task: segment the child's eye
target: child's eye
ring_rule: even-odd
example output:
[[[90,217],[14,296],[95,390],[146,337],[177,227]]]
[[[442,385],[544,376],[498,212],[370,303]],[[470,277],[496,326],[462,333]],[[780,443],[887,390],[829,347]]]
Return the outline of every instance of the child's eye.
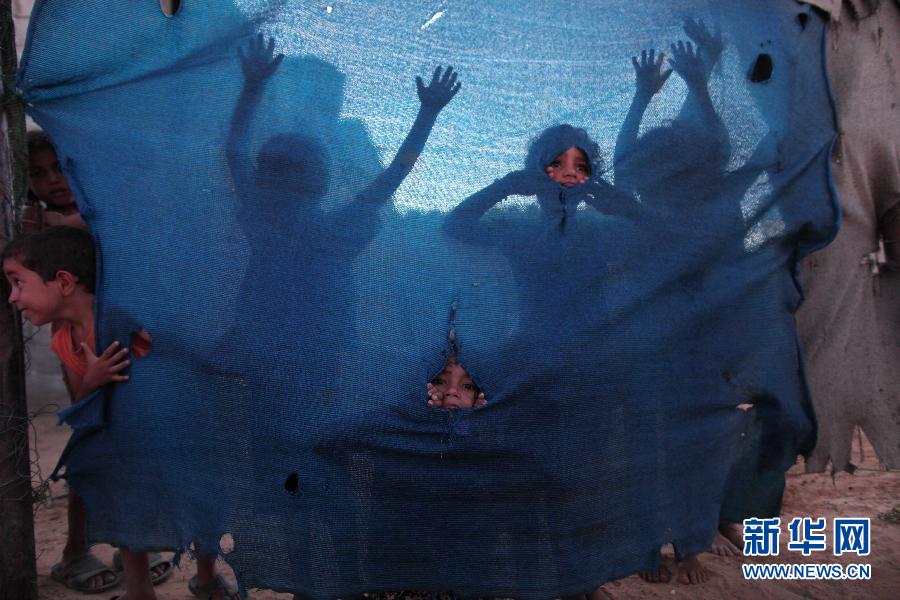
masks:
[[[586,173],[586,174],[590,172],[589,171],[586,165],[578,165],[577,169],[581,172]]]
[[[467,391],[473,391],[474,393],[475,388],[474,384],[470,383],[465,383],[467,384],[463,384],[463,388]]]
[[[559,160],[555,160],[551,162],[549,166],[552,167],[559,167],[561,163],[560,162]]]
[[[445,380],[440,377],[435,377],[431,382],[431,384],[436,386],[441,385],[445,385]]]

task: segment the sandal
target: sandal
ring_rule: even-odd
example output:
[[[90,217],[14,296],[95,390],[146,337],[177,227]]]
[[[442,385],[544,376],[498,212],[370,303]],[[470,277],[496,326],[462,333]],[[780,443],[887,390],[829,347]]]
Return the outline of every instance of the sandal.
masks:
[[[160,584],[172,575],[174,571],[174,566],[171,560],[163,558],[161,554],[157,552],[148,553],[148,560],[151,580],[151,584],[155,586]],[[120,553],[117,549],[113,556],[113,565],[116,571],[120,572],[124,570]],[[161,569],[154,572],[155,567],[164,567]]]
[[[51,576],[54,580],[73,590],[84,593],[99,593],[117,586],[121,581],[119,575],[111,568],[107,566],[90,551],[59,563],[52,567]],[[97,586],[87,585],[90,579],[109,572],[115,579]]]
[[[188,587],[192,594],[201,600],[213,600],[213,595],[217,592],[223,592],[225,600],[242,600],[238,589],[235,584],[224,578],[221,574],[217,573],[213,579],[203,586],[198,586],[196,576],[192,577],[189,582]]]

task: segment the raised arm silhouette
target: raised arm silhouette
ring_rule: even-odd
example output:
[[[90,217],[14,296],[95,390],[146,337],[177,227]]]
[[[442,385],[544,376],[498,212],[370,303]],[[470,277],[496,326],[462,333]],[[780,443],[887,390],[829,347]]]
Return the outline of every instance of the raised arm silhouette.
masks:
[[[636,76],[635,94],[617,138],[614,159],[616,184],[625,190],[640,193],[642,202],[659,202],[664,197],[676,202],[695,196],[697,187],[703,188],[722,178],[730,150],[727,131],[713,104],[708,88],[709,79],[724,47],[724,41],[720,33],[708,30],[703,22],[689,19],[684,23],[684,32],[697,44],[681,41],[671,44],[670,68],[664,68],[665,55],[652,49],[642,51],[640,58],[631,57]],[[670,123],[650,129],[639,137],[641,123],[653,96],[661,91],[673,71],[684,80],[688,93],[677,117]],[[680,178],[679,186],[673,186],[671,179],[674,175]]]

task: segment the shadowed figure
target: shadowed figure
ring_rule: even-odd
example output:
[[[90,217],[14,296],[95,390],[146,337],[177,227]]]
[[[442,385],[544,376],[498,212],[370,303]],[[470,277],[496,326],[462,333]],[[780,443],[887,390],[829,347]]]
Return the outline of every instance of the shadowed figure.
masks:
[[[683,30],[695,43],[680,41],[671,44],[670,69],[664,68],[665,55],[651,50],[643,50],[640,57],[632,57],[636,78],[635,94],[616,141],[615,156],[615,185],[637,194],[648,215],[645,226],[652,227],[656,245],[683,254],[693,254],[697,260],[682,262],[680,272],[673,272],[673,281],[691,301],[703,291],[705,264],[741,250],[744,227],[741,205],[743,194],[759,173],[746,174],[739,178],[729,176],[727,168],[732,149],[728,132],[712,101],[709,91],[709,79],[724,49],[725,40],[719,31],[710,31],[702,21],[687,19]],[[660,92],[673,71],[686,83],[687,94],[679,113],[673,121],[653,128],[638,136],[642,120],[654,95]],[[696,235],[702,232],[714,232],[708,235]]]
[[[551,323],[563,328],[568,312],[559,309],[558,298],[566,298],[566,302],[577,303],[579,294],[596,295],[584,271],[586,263],[598,261],[600,237],[592,235],[595,223],[590,219],[576,219],[578,205],[582,202],[609,216],[636,217],[640,210],[633,198],[600,178],[603,164],[599,147],[584,130],[563,123],[546,129],[530,143],[525,161],[525,168],[508,174],[467,198],[446,216],[444,231],[453,238],[473,244],[500,248],[508,260],[520,292],[521,304],[521,323],[546,322],[545,331],[552,330]],[[483,218],[491,208],[513,195],[537,197],[538,214],[512,211],[503,214],[512,222],[505,223]],[[596,304],[592,299],[585,298],[589,305]],[[574,159],[574,164],[562,164]]]
[[[496,247],[506,256],[519,290],[520,308],[519,329],[509,347],[509,352],[523,353],[523,364],[533,362],[534,348],[540,348],[542,353],[551,353],[562,344],[559,353],[567,354],[578,345],[565,339],[568,333],[584,326],[584,318],[602,318],[602,311],[596,310],[602,301],[599,283],[604,276],[604,240],[600,227],[605,218],[598,214],[578,217],[578,205],[583,202],[609,217],[635,219],[639,214],[639,207],[632,197],[600,178],[603,164],[598,146],[583,129],[564,124],[547,128],[529,144],[524,169],[510,173],[467,198],[447,215],[443,227],[448,236],[476,245]],[[508,210],[485,217],[491,208],[513,195],[537,197],[537,210]],[[562,307],[573,305],[586,308],[573,311]],[[492,373],[500,381],[516,380]],[[486,385],[493,395],[499,392]]]
[[[685,32],[697,43],[696,51],[690,42],[679,41],[671,45],[670,69],[663,69],[664,54],[649,50],[642,51],[640,59],[632,57],[636,78],[636,91],[625,120],[617,138],[614,160],[616,185],[638,193],[642,202],[654,204],[664,202],[672,208],[696,207],[714,196],[723,176],[731,150],[727,131],[713,104],[708,88],[709,78],[725,44],[721,35],[708,32],[702,23],[689,20],[684,25]],[[641,122],[653,96],[660,91],[674,70],[687,84],[688,93],[678,116],[669,124],[653,128],[638,137]],[[739,205],[736,214],[740,216]]]
[[[583,201],[597,210],[608,214],[629,215],[635,212],[633,198],[600,178],[603,162],[599,147],[584,130],[563,123],[546,129],[530,143],[525,161],[525,168],[508,174],[467,198],[446,217],[444,229],[452,237],[472,243],[493,245],[498,242],[485,236],[491,232],[479,221],[490,209],[510,196],[535,196],[541,211],[541,220],[551,222],[560,235],[564,234],[568,220],[574,216],[579,203]],[[559,171],[559,164],[563,154],[573,148],[582,151],[586,169],[581,175]]]
[[[343,177],[331,182],[329,148],[336,146],[332,141],[305,133],[282,133],[265,140],[257,155],[255,165],[246,159],[250,126],[266,84],[281,64],[284,55],[274,55],[274,38],[266,43],[261,34],[238,52],[245,81],[232,120],[227,143],[227,160],[236,190],[239,221],[250,249],[250,257],[238,298],[249,318],[241,326],[241,345],[245,348],[248,339],[260,333],[266,336],[265,348],[259,348],[263,356],[271,355],[272,344],[280,341],[305,344],[314,339],[329,340],[334,348],[344,341],[352,344],[352,261],[374,238],[380,227],[379,213],[414,166],[443,107],[455,96],[461,86],[452,67],[437,67],[427,85],[417,76],[416,83],[420,107],[413,126],[389,166],[349,202],[329,211],[322,206],[332,182],[335,188],[344,184]],[[240,373],[253,363],[235,355],[239,362],[227,370]]]
[[[329,188],[345,185],[345,169],[329,171],[329,167],[354,156],[344,143],[307,133],[279,133],[264,141],[253,162],[247,159],[251,144],[249,132],[267,82],[282,64],[283,56],[274,54],[275,42],[259,35],[238,51],[244,79],[227,140],[227,161],[235,186],[239,221],[249,247],[249,258],[238,296],[241,317],[221,340],[210,367],[235,380],[230,393],[242,395],[248,417],[234,426],[253,430],[268,442],[263,448],[235,442],[237,459],[231,465],[242,470],[255,491],[252,511],[246,511],[247,499],[237,500],[228,509],[247,532],[288,522],[300,528],[311,521],[297,514],[298,505],[286,491],[286,477],[291,473],[301,473],[300,490],[309,481],[322,482],[326,475],[313,456],[318,436],[329,431],[327,427],[286,427],[282,424],[296,422],[301,405],[309,418],[325,420],[346,411],[360,380],[359,372],[342,370],[342,362],[357,344],[354,322],[355,259],[377,234],[381,225],[380,214],[415,164],[441,111],[462,87],[453,68],[436,67],[429,82],[416,77],[416,89],[420,105],[414,123],[389,166],[351,200],[328,210]],[[284,560],[284,578],[295,572],[323,573],[331,559],[325,554],[311,559],[291,555]]]
[[[519,328],[501,350],[471,363],[489,400],[485,410],[511,403],[517,418],[544,424],[560,422],[560,415],[587,414],[597,402],[605,402],[604,420],[585,419],[574,423],[565,418],[567,430],[585,443],[567,448],[563,479],[554,469],[541,470],[541,490],[549,497],[563,489],[595,490],[614,485],[620,494],[646,497],[646,486],[635,475],[650,457],[646,450],[632,453],[627,427],[638,427],[652,410],[631,400],[629,375],[617,370],[616,353],[628,348],[617,342],[627,336],[626,319],[616,318],[609,304],[627,305],[640,296],[640,289],[627,286],[640,273],[636,267],[623,274],[622,264],[631,265],[646,245],[641,234],[644,211],[632,196],[602,179],[600,148],[584,130],[565,124],[548,128],[530,142],[523,170],[511,172],[464,200],[445,217],[444,230],[452,238],[476,245],[497,248],[509,263],[518,291]],[[621,551],[635,555],[646,552],[636,532],[642,527],[644,514],[631,519],[608,519],[600,510],[584,516],[583,527],[601,529],[612,539],[635,540]],[[537,209],[490,210],[505,199],[514,196],[536,196]],[[544,447],[541,453],[553,457],[559,449]],[[591,209],[577,210],[582,201]]]
[[[669,274],[673,291],[666,300],[671,310],[681,315],[679,338],[685,340],[680,357],[659,383],[670,390],[687,384],[683,374],[701,368],[710,373],[726,373],[724,386],[706,388],[704,392],[711,402],[758,405],[745,420],[754,422],[754,445],[761,435],[772,449],[778,446],[770,440],[794,438],[792,408],[784,404],[797,394],[786,385],[775,391],[773,381],[794,381],[789,366],[775,378],[754,371],[756,355],[783,342],[779,330],[769,325],[771,298],[782,296],[789,301],[793,292],[779,280],[772,277],[751,287],[735,287],[733,282],[746,280],[750,273],[759,271],[759,261],[746,257],[743,241],[747,227],[740,207],[749,188],[762,172],[773,166],[766,155],[773,145],[772,135],[760,141],[751,157],[735,172],[726,172],[732,149],[727,130],[716,111],[708,91],[709,78],[725,46],[721,34],[710,32],[701,21],[687,20],[683,30],[697,45],[680,41],[672,45],[671,71],[663,68],[664,57],[652,50],[632,59],[636,74],[636,93],[616,144],[616,184],[637,192],[643,204],[659,209],[652,225],[659,236],[657,242],[663,248],[693,257]],[[640,123],[653,95],[660,91],[673,71],[687,84],[688,94],[678,115],[671,124],[655,128],[638,137]],[[676,551],[683,560],[680,576],[686,584],[706,581],[708,574],[693,551],[681,553],[676,539]],[[643,572],[641,576],[650,581],[668,581],[673,575],[666,567]],[[714,551],[724,554],[737,554],[737,550],[719,537]],[[745,455],[752,462],[760,456],[759,447],[743,442]],[[730,320],[708,318],[721,306],[729,306]],[[671,427],[670,420],[658,429],[660,435]],[[748,476],[749,469],[735,469],[739,476]],[[722,490],[712,491],[721,503]],[[763,391],[748,393],[755,386]],[[721,452],[731,451],[723,445]]]
[[[697,339],[696,325],[706,323],[704,303],[696,301],[702,297],[707,270],[725,240],[741,240],[742,222],[739,196],[729,202],[721,195],[731,148],[727,130],[712,101],[708,87],[710,76],[725,46],[721,33],[708,31],[702,22],[688,19],[683,30],[697,44],[681,41],[671,44],[670,69],[664,69],[665,54],[646,50],[632,60],[636,77],[635,95],[618,136],[615,151],[615,183],[636,194],[653,217],[644,224],[653,231],[654,251],[659,258],[675,251],[681,258],[676,269],[664,269],[667,291],[659,296],[659,311],[685,315],[687,326],[681,339],[694,340],[694,347],[702,349],[709,338]],[[671,123],[653,128],[638,137],[643,117],[654,95],[660,92],[673,71],[683,79],[688,91],[678,115]],[[680,577],[684,583],[701,583],[709,577],[694,552],[682,552],[676,539],[675,549],[680,561]],[[676,388],[686,372],[690,372],[701,350],[687,348],[681,359],[687,362],[663,373]],[[673,575],[667,567],[659,564],[640,573],[648,581],[668,581]],[[656,439],[664,440],[668,417],[654,422]],[[669,489],[679,489],[663,482],[655,491],[662,505]],[[660,515],[654,527],[668,527],[667,516]],[[666,264],[657,258],[652,261],[660,265]]]
[[[631,57],[637,79],[635,94],[617,139],[614,158],[616,185],[637,194],[644,206],[660,208],[665,214],[660,215],[673,230],[674,242],[683,245],[686,240],[682,228],[710,227],[719,233],[721,238],[735,241],[723,256],[744,251],[740,242],[748,225],[742,214],[741,203],[747,191],[763,171],[780,164],[773,152],[781,151],[777,131],[772,131],[758,143],[754,152],[741,166],[729,172],[726,168],[733,151],[728,132],[710,97],[708,86],[711,75],[725,47],[725,40],[718,29],[712,31],[700,20],[686,19],[683,32],[695,43],[679,41],[671,45],[670,69],[664,69],[665,55],[651,50],[643,50],[640,57]],[[667,124],[655,127],[638,136],[643,117],[654,95],[660,92],[673,71],[685,81],[688,92],[677,117]]]

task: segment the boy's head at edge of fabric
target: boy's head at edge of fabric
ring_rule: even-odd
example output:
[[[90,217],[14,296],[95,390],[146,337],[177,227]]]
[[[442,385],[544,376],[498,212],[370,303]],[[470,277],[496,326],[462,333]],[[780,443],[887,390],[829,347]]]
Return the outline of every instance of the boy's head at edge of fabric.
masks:
[[[38,326],[57,319],[55,313],[60,298],[64,299],[79,288],[86,294],[93,295],[95,287],[95,250],[93,238],[85,230],[64,226],[57,226],[35,233],[21,236],[7,244],[0,256],[5,277],[11,288],[8,301],[22,311],[26,319]]]

